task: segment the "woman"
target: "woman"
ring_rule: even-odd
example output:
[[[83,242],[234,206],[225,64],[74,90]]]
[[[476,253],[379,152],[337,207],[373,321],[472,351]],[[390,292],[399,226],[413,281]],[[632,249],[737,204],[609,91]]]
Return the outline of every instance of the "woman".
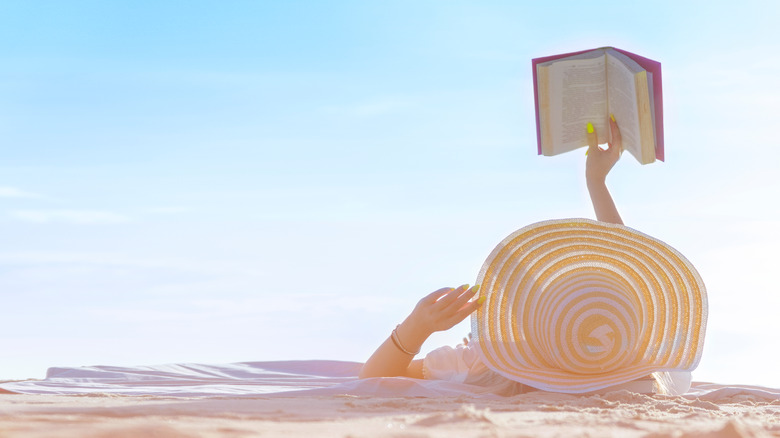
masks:
[[[472,300],[479,290],[479,285],[472,286],[463,285],[455,288],[442,288],[421,299],[412,312],[393,332],[365,363],[360,372],[360,378],[402,376],[415,378],[446,379],[486,386],[490,385],[502,387],[499,392],[510,394],[524,391],[523,385],[505,378],[488,370],[470,349],[461,346],[456,349],[445,347],[434,351],[424,359],[412,360],[428,337],[435,332],[447,330],[462,321],[481,305],[483,299]],[[606,177],[620,157],[622,150],[621,134],[613,116],[609,121],[612,141],[604,151],[598,147],[597,136],[591,123],[587,123],[588,147],[586,165],[586,183],[598,221],[623,225],[622,221],[606,185]],[[678,373],[656,373],[647,391],[639,388],[639,392],[653,392],[653,383],[657,383],[668,393],[684,393],[690,383],[690,372]]]

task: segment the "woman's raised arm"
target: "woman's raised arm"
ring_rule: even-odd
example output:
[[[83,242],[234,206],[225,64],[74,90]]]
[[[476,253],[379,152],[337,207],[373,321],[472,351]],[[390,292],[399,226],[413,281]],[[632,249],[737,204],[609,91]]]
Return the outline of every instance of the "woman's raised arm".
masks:
[[[597,220],[617,224],[623,224],[622,220],[606,185],[606,177],[620,157],[622,150],[622,138],[615,119],[611,115],[610,120],[611,140],[606,150],[599,149],[597,135],[592,124],[587,123],[588,140],[589,144],[586,163],[586,181]]]

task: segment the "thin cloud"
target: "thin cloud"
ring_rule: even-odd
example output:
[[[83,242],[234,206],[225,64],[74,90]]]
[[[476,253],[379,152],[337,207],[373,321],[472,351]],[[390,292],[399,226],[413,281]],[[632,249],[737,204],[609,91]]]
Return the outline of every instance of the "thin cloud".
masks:
[[[63,223],[83,225],[125,223],[131,220],[127,217],[116,213],[104,211],[84,210],[18,210],[10,212],[10,215],[15,218],[24,221],[43,224],[48,223]]]
[[[225,278],[232,279],[250,278],[251,283],[268,274],[263,269],[258,269],[258,262],[253,260],[233,259],[224,260],[202,259],[187,257],[152,257],[147,254],[136,256],[113,252],[44,251],[13,251],[11,252],[0,252],[0,264],[10,264],[33,266],[88,266],[96,270],[108,268],[118,268],[140,272],[146,270],[163,270],[167,272],[187,272],[219,277],[220,284],[223,289]],[[245,285],[237,283],[235,289]]]
[[[37,194],[18,189],[13,187],[4,186],[0,186],[0,198],[40,198],[41,196]]]

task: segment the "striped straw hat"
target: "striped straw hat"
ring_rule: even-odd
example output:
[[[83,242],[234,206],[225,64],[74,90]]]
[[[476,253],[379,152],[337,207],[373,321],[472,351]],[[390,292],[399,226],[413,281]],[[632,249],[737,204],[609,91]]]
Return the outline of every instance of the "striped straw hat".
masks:
[[[635,380],[656,371],[693,370],[698,365],[703,346],[707,314],[707,300],[705,287],[697,271],[685,257],[665,243],[627,227],[584,219],[565,219],[540,222],[518,230],[502,241],[487,258],[479,274],[480,296],[487,300],[472,317],[472,333],[479,356],[489,368],[508,378],[542,390],[569,393],[583,393]]]

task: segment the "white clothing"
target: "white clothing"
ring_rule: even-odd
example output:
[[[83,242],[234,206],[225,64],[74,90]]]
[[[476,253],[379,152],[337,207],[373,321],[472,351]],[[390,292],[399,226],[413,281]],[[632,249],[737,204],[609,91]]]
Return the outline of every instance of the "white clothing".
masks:
[[[477,353],[470,344],[466,346],[461,344],[454,348],[447,346],[436,349],[427,354],[423,362],[423,374],[425,379],[436,380],[444,380],[486,387],[491,387],[491,392],[501,395],[509,396],[537,390],[532,387],[509,379],[489,369],[480,359]],[[656,378],[647,378],[605,388],[593,393],[604,393],[623,389],[638,393],[647,394],[661,393],[669,395],[681,395],[689,390],[691,382],[691,373],[686,371],[660,372],[652,374]]]

